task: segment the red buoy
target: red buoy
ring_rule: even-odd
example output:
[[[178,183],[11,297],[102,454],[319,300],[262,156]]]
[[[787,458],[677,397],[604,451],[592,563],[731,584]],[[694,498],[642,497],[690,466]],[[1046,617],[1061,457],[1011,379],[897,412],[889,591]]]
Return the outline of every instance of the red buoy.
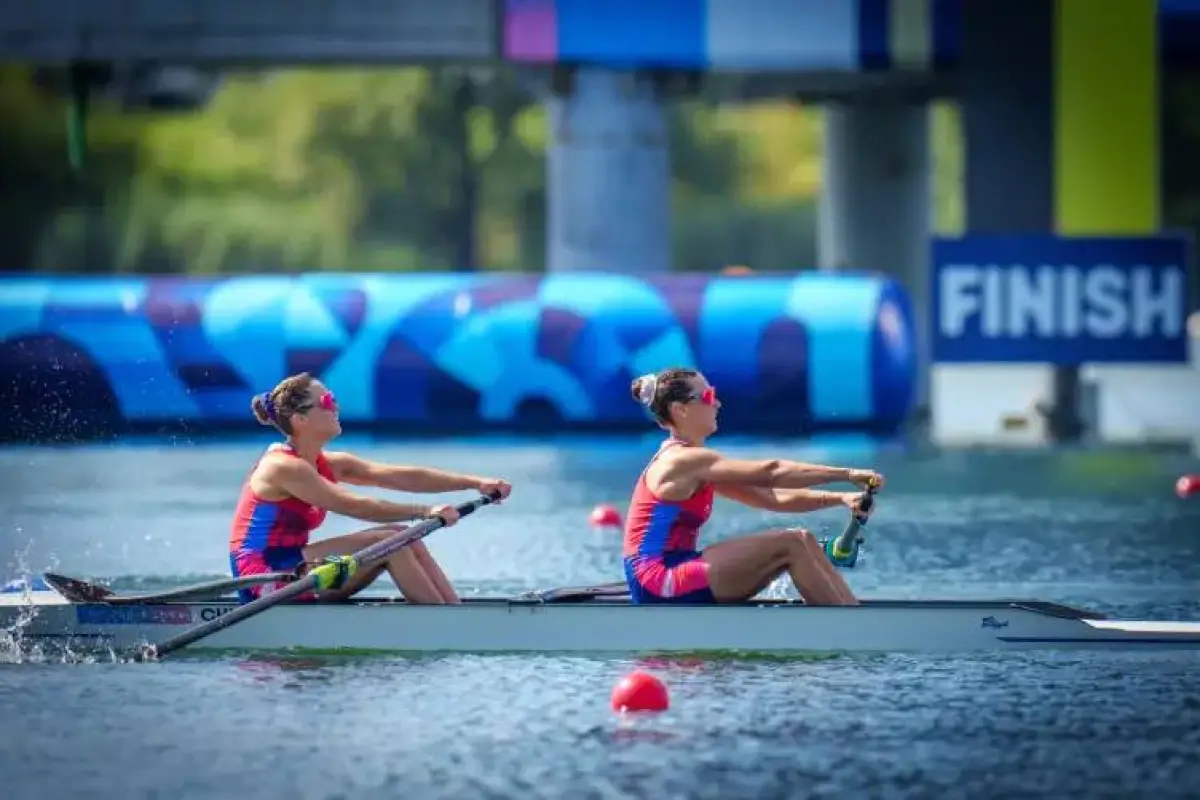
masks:
[[[669,707],[669,694],[664,684],[657,677],[642,671],[634,671],[621,679],[614,687],[611,699],[612,710],[620,713],[631,712],[663,712]]]
[[[614,506],[606,504],[598,504],[592,510],[590,516],[590,524],[594,527],[620,527],[622,524],[622,518],[620,513]]]
[[[1178,497],[1182,498],[1186,498],[1200,491],[1200,475],[1192,474],[1181,476],[1178,480],[1175,486],[1175,490]]]

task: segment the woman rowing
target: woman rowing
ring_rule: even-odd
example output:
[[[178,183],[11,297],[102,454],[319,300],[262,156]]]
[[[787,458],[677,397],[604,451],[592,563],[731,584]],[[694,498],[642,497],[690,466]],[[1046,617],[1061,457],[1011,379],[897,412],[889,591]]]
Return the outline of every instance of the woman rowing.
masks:
[[[674,368],[633,381],[632,394],[670,434],[639,477],[634,489],[625,524],[623,551],[626,576],[633,603],[699,603],[734,602],[752,598],[786,570],[805,602],[814,605],[858,605],[858,601],[811,533],[805,530],[779,530],[723,541],[698,552],[697,545],[702,525],[709,519],[715,493],[752,507],[781,512],[805,512],[844,505],[859,514],[862,492],[834,492],[814,490],[808,487],[841,481],[881,487],[883,477],[872,471],[821,466],[780,459],[742,460],[727,458],[704,444],[716,430],[720,403],[715,390],[697,370]]]
[[[372,498],[347,490],[344,483],[418,493],[435,493],[469,489],[506,498],[512,489],[506,481],[421,468],[377,463],[343,452],[325,452],[324,447],[341,433],[336,398],[323,384],[305,372],[282,380],[273,390],[253,397],[252,410],[259,422],[276,428],[287,440],[272,446],[254,465],[243,486],[234,515],[230,539],[230,563],[235,577],[295,570],[327,558],[355,552],[404,530],[390,523],[439,516],[447,526],[455,524],[459,516],[453,505],[419,505]],[[346,599],[372,583],[385,568],[408,602],[430,604],[459,603],[459,597],[423,542],[404,547],[378,566],[354,573],[342,586],[309,599],[333,601]],[[309,534],[322,524],[329,512],[384,525],[311,543]],[[246,603],[280,584],[243,589],[239,598]]]

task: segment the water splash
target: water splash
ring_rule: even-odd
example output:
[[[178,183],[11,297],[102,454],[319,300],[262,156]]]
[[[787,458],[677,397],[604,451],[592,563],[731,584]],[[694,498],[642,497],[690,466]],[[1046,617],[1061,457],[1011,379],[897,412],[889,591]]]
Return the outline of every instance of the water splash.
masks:
[[[10,564],[18,577],[4,586],[6,591],[18,590],[22,596],[16,619],[11,626],[0,628],[0,663],[23,663],[27,661],[40,662],[45,658],[39,643],[25,641],[24,632],[37,616],[37,610],[33,603],[34,577],[28,565],[29,551],[33,542],[28,542],[23,549],[14,552],[14,561]]]
[[[35,574],[29,565],[30,542],[22,549],[15,551],[10,565],[16,577],[4,584],[0,589],[6,594],[20,594],[19,602],[13,606],[18,610],[12,625],[0,628],[0,664],[94,663],[100,660],[97,653],[76,650],[68,639],[56,640],[54,646],[49,646],[41,639],[26,634],[28,630],[38,617],[39,610],[35,602],[34,592],[47,589],[39,574]],[[46,572],[58,569],[58,558],[52,554]],[[118,660],[117,654],[108,646],[107,659],[114,661]]]

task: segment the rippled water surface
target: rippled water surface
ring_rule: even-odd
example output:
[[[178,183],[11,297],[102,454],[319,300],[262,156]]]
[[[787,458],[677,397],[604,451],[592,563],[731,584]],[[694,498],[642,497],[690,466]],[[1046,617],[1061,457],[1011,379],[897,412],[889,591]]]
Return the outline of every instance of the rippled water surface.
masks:
[[[465,797],[1188,797],[1200,790],[1200,653],[1033,653],[964,658],[899,655],[794,661],[485,656],[326,658],[183,657],[157,664],[39,662],[6,652],[0,665],[0,798]],[[727,451],[880,466],[890,482],[869,529],[871,547],[850,582],[868,597],[1031,597],[1089,606],[1120,616],[1200,619],[1200,506],[1173,498],[1174,477],[1198,467],[1187,458],[1143,454],[1083,453],[905,455],[849,444],[725,442]],[[228,518],[240,481],[263,441],[211,443],[136,443],[102,447],[0,450],[0,577],[53,567],[66,573],[111,579],[124,588],[177,584],[225,573]],[[619,532],[589,530],[586,515],[594,502],[622,503],[655,439],[622,439],[426,443],[349,440],[344,445],[370,457],[502,475],[517,486],[513,499],[426,540],[464,594],[494,593],[618,579]],[[634,666],[656,672],[672,691],[671,711],[652,717],[619,719],[607,707],[612,684]],[[719,538],[798,521],[718,503],[709,537]],[[809,527],[834,532],[845,517],[827,511],[808,518]],[[322,534],[354,530],[355,522],[331,518]]]

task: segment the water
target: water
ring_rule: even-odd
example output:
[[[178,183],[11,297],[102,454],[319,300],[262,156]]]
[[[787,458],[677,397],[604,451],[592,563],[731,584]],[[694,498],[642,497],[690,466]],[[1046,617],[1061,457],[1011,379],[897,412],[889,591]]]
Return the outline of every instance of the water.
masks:
[[[1200,653],[1029,653],[967,658],[897,655],[782,661],[440,655],[417,658],[182,657],[158,664],[14,663],[0,665],[0,797],[10,800],[62,797],[170,798],[501,797],[1186,797],[1200,784]],[[881,467],[890,480],[869,528],[870,549],[850,582],[861,595],[876,597],[1035,596],[1127,616],[1200,619],[1200,506],[1173,498],[1173,478],[1196,467],[1182,457],[1128,453],[932,454],[881,453],[846,440],[819,447],[795,442],[723,442],[726,451],[747,456],[775,455]],[[0,450],[0,564],[11,554],[5,578],[29,567],[109,579],[126,588],[172,585],[225,574],[228,515],[244,472],[264,441],[145,443],[105,447]],[[586,515],[594,502],[622,503],[655,438],[625,439],[405,443],[347,439],[343,445],[370,457],[509,477],[516,487],[512,499],[425,540],[464,595],[613,581],[619,574],[619,533],[588,529]],[[674,703],[667,714],[622,720],[607,708],[611,685],[634,666],[649,669],[667,681]],[[779,525],[770,515],[719,501],[709,535],[719,538]],[[845,517],[831,510],[808,517],[809,527],[832,533]],[[355,522],[330,518],[328,534],[354,530]],[[857,743],[848,762],[838,755],[844,742]]]

